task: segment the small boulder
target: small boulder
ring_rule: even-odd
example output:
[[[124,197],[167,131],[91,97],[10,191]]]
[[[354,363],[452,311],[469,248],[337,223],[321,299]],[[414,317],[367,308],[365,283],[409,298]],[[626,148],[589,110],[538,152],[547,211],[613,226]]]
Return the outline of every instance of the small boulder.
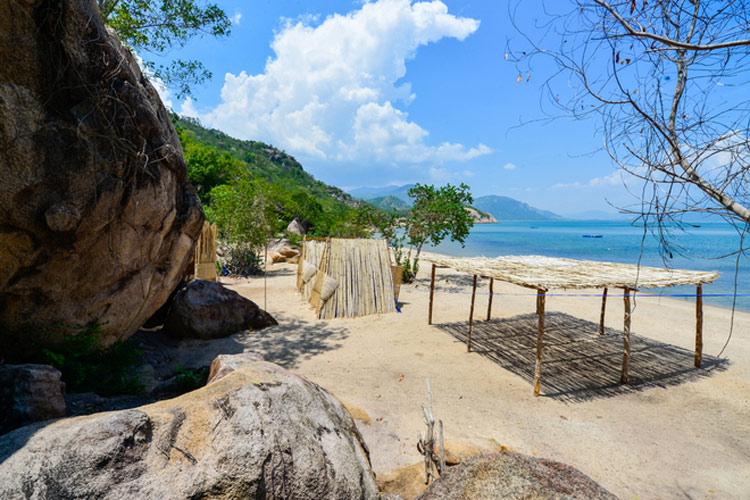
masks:
[[[66,407],[63,395],[63,384],[61,380],[61,372],[51,366],[36,364],[25,364],[23,365],[0,365],[0,407],[4,410],[0,411],[0,434],[30,423],[64,416]]]
[[[137,499],[244,498],[312,500],[325,499],[349,499],[376,500],[378,493],[367,449],[350,416],[336,398],[320,387],[276,365],[262,361],[245,360],[236,370],[204,387],[179,397],[132,409],[59,420],[47,425],[34,424],[0,436],[0,498],[96,498],[104,500]]]
[[[299,255],[299,251],[286,246],[283,246],[279,251],[279,253],[283,256],[287,258],[291,258],[296,256]]]
[[[246,352],[238,354],[222,354],[216,357],[210,365],[208,379],[206,385],[213,383],[242,367],[260,361],[264,361],[262,356],[255,353]]]
[[[449,468],[419,496],[416,500],[486,500],[502,498],[510,498],[548,500],[616,500],[616,497],[578,470],[568,465],[544,459],[539,459],[513,452],[507,451],[498,454],[482,455],[463,460],[461,464]]]
[[[268,256],[272,263],[281,263],[286,261],[286,257],[279,253],[280,252],[273,251],[269,252]]]
[[[296,217],[287,227],[287,232],[295,234],[301,236],[306,234],[306,230],[302,223]]]
[[[206,339],[221,338],[246,329],[257,330],[278,324],[272,316],[248,299],[218,283],[196,279],[188,282],[178,290],[169,309],[163,329],[168,335],[179,338],[188,337]]]

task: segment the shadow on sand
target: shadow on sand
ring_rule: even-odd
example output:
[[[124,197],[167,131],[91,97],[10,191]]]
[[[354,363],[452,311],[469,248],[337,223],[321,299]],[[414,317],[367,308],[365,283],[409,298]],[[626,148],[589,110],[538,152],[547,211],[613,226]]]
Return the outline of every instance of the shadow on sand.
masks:
[[[543,396],[570,402],[579,402],[631,393],[654,387],[666,388],[710,376],[717,371],[728,369],[728,361],[703,354],[702,368],[694,368],[692,351],[631,333],[631,352],[628,384],[619,384],[623,355],[622,332],[608,327],[600,337],[598,324],[558,312],[546,313],[541,385]],[[484,356],[532,384],[536,359],[537,315],[532,313],[509,318],[475,322],[472,331],[472,351]],[[465,343],[468,327],[466,322],[435,325]]]

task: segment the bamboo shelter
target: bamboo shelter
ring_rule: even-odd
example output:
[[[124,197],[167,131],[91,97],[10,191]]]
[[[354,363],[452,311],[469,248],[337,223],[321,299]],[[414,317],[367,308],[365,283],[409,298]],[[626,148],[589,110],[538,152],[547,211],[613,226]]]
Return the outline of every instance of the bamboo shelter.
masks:
[[[599,333],[603,335],[607,295],[609,287],[623,289],[624,311],[624,324],[623,335],[624,351],[620,382],[627,383],[630,357],[631,294],[642,288],[669,287],[681,285],[696,285],[696,324],[694,366],[700,368],[702,361],[702,325],[703,321],[702,302],[702,285],[713,281],[719,277],[718,272],[709,272],[649,267],[596,261],[586,261],[538,256],[508,256],[491,259],[482,257],[468,258],[456,258],[432,256],[426,256],[422,258],[432,263],[428,319],[428,324],[432,324],[435,275],[437,268],[449,268],[473,275],[473,285],[467,339],[467,350],[471,352],[471,333],[473,325],[474,307],[478,276],[490,280],[490,292],[487,314],[488,322],[491,316],[494,279],[536,290],[536,312],[538,316],[538,330],[536,346],[536,359],[534,381],[534,393],[537,397],[540,393],[545,319],[545,302],[547,292],[552,289],[568,289],[603,288]]]
[[[390,254],[386,241],[374,239],[330,238],[328,239],[306,239],[303,243],[302,253],[297,274],[297,286],[304,298],[314,307],[319,318],[328,319],[339,317],[353,317],[394,312],[395,308],[394,284],[392,277]]]

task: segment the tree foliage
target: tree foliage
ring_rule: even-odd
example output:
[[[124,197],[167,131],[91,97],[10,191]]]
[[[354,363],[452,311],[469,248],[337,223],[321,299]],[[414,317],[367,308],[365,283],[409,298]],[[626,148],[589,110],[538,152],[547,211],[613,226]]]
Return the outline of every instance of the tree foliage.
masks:
[[[452,241],[458,241],[463,245],[473,225],[473,218],[467,210],[473,202],[473,198],[467,185],[462,183],[458,186],[448,185],[436,189],[433,185],[423,185],[418,183],[407,192],[412,201],[412,207],[406,223],[409,246],[416,248],[415,267],[425,243],[429,243],[435,247],[447,237]]]
[[[448,185],[438,188],[432,185],[417,184],[407,192],[412,201],[412,206],[406,217],[402,217],[397,213],[371,208],[369,213],[370,223],[393,248],[397,264],[404,268],[403,279],[408,284],[417,273],[419,258],[425,244],[438,245],[447,237],[452,241],[458,241],[463,245],[475,221],[467,209],[474,202],[468,186],[462,183],[458,186]],[[408,252],[404,253],[405,245],[409,246]],[[412,251],[416,252],[412,260]]]
[[[599,122],[607,152],[620,168],[637,179],[639,206],[634,211],[659,232],[666,246],[669,239],[665,228],[679,226],[687,213],[716,213],[734,224],[744,234],[750,225],[750,94],[747,89],[750,61],[750,1],[662,0],[640,1],[583,0],[546,2],[541,10],[534,2],[534,12],[527,11],[528,2],[517,3],[511,14],[525,41],[512,44],[507,55],[517,65],[521,79],[544,72],[546,63],[553,63],[553,75],[544,82],[544,108],[552,106],[554,114],[577,118],[594,116]]]
[[[299,219],[313,236],[343,236],[368,237],[372,235],[370,207],[339,200],[340,191],[317,181],[305,171],[294,158],[268,145],[259,142],[235,140],[219,132],[204,129],[197,121],[182,119],[173,116],[188,167],[188,178],[198,193],[209,221],[217,225],[221,238],[231,243],[240,256],[252,256],[272,238],[286,235],[285,228],[295,218]]]
[[[104,19],[119,35],[124,44],[132,48],[143,57],[148,53],[163,55],[171,49],[182,47],[194,37],[206,35],[220,37],[230,35],[231,22],[222,9],[215,4],[201,5],[198,0],[98,0],[99,7]],[[145,60],[146,66],[169,87],[176,89],[178,98],[191,95],[191,85],[199,84],[210,78],[211,74],[200,61],[175,59],[168,66],[156,64],[152,61]]]

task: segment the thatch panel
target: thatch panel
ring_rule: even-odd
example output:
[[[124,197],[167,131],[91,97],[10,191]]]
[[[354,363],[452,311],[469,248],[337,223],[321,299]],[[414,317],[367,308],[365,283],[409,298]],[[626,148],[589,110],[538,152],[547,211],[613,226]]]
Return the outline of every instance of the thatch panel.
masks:
[[[427,255],[422,258],[437,265],[446,266],[465,273],[490,277],[527,287],[546,290],[554,289],[615,287],[636,289],[641,288],[667,287],[690,284],[709,283],[720,277],[717,272],[709,272],[650,267],[615,263],[535,256],[505,256],[492,259],[483,257],[463,258],[455,258],[432,255]]]
[[[353,317],[391,312],[395,311],[394,291],[389,250],[384,240],[334,238],[324,241],[309,240],[304,243],[304,260],[310,265],[317,265],[318,276],[301,285],[302,294],[316,309],[320,318]],[[322,272],[339,283],[327,301],[322,301],[320,297],[324,281]]]

